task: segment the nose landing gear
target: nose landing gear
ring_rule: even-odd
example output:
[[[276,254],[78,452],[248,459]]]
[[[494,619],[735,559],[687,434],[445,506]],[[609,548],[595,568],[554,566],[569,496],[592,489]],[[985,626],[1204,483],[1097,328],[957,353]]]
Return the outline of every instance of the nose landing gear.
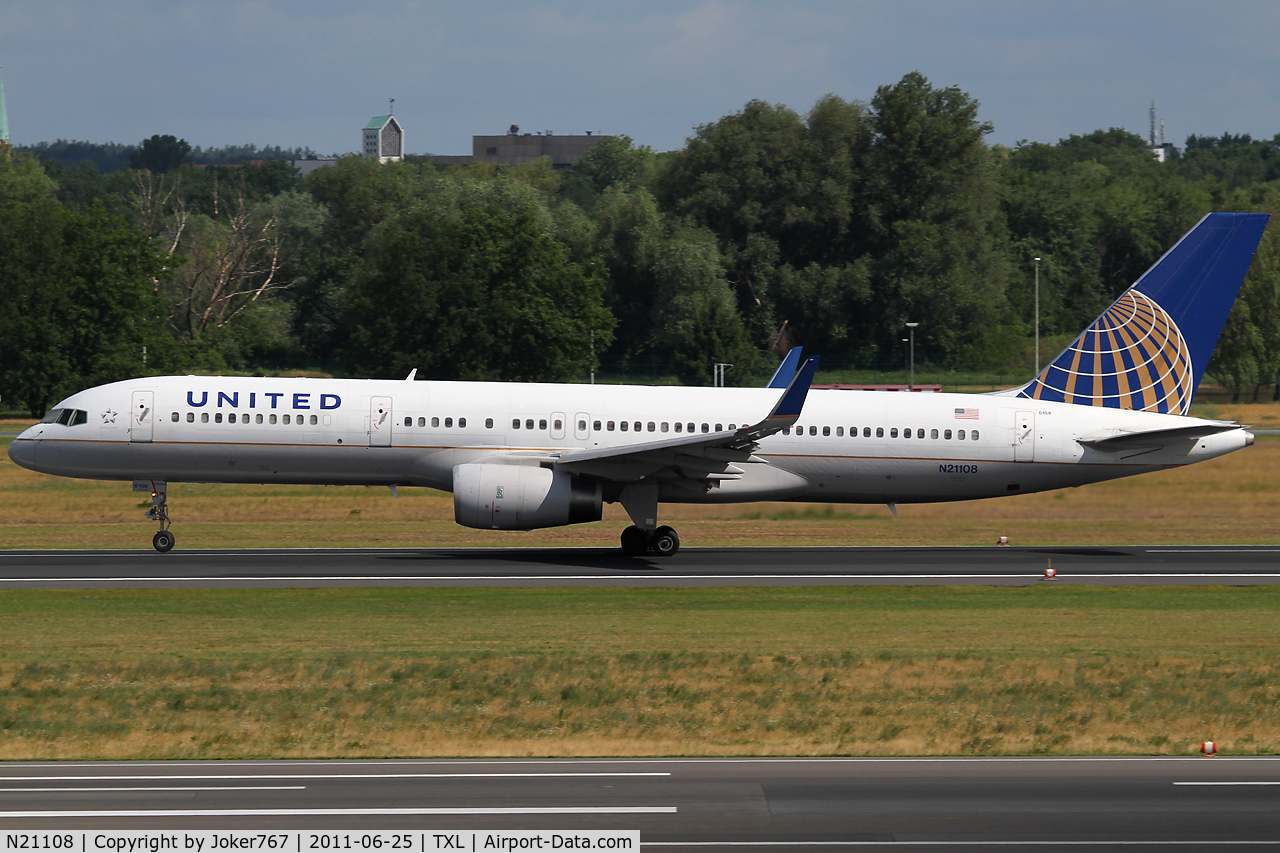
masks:
[[[159,522],[160,529],[153,537],[153,545],[156,550],[162,553],[170,551],[176,543],[176,539],[173,533],[169,530],[170,522],[167,510],[167,490],[165,481],[134,481],[134,491],[151,491],[152,505],[145,514],[145,518]]]

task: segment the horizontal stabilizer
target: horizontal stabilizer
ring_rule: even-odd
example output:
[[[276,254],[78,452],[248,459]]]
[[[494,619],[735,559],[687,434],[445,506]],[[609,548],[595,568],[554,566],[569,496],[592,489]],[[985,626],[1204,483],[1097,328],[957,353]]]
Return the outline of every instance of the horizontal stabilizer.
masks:
[[[1078,443],[1101,451],[1115,451],[1138,447],[1152,447],[1170,444],[1179,441],[1194,440],[1208,436],[1244,428],[1240,424],[1221,422],[1207,422],[1191,426],[1135,432],[1114,430],[1103,433],[1096,433],[1076,439]]]

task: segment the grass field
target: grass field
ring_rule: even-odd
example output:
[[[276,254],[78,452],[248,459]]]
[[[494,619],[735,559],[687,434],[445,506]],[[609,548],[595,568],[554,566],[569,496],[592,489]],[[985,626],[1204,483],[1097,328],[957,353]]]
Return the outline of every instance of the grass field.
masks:
[[[1233,755],[1280,752],[1280,694],[1274,640],[1280,633],[1280,590],[1046,587],[1029,588],[177,590],[161,591],[12,591],[0,593],[0,759],[363,756],[751,754],[1186,754],[1208,738]]]

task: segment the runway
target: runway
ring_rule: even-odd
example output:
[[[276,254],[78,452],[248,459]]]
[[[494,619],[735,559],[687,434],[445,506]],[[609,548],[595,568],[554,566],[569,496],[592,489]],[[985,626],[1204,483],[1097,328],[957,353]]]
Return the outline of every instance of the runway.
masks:
[[[1139,546],[1131,547],[1050,547],[684,548],[674,558],[627,558],[617,549],[600,548],[175,550],[164,555],[151,551],[0,551],[0,589],[33,588],[302,587],[413,586],[784,586],[809,585],[1023,585],[1041,584],[1266,585],[1280,583],[1280,546]],[[1052,566],[1057,578],[1046,582],[1045,569]]]
[[[188,762],[72,763],[19,763],[0,766],[0,834],[26,829],[476,829],[639,830],[644,849],[789,849],[798,845],[823,849],[969,849],[989,846],[1015,850],[1221,848],[1280,844],[1280,758],[723,759]]]

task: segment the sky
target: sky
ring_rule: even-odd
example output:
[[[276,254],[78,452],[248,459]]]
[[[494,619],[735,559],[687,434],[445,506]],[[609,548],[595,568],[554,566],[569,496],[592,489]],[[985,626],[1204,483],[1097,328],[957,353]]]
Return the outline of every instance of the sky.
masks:
[[[470,154],[472,135],[503,134],[512,123],[532,132],[624,134],[660,152],[680,148],[696,129],[759,99],[805,112],[826,93],[861,102],[915,70],[937,87],[956,86],[980,102],[980,118],[995,125],[988,142],[1012,146],[1023,140],[1047,142],[1115,126],[1146,136],[1152,99],[1171,142],[1181,146],[1189,134],[1248,133],[1259,139],[1280,134],[1280,4],[1272,0],[1056,0],[947,0],[650,0],[646,2],[347,0],[0,0],[0,57],[12,142],[19,145],[61,139],[133,143],[155,134],[172,134],[202,148],[244,143],[310,148],[322,154],[356,152],[367,119],[385,114],[391,97],[410,153]]]

